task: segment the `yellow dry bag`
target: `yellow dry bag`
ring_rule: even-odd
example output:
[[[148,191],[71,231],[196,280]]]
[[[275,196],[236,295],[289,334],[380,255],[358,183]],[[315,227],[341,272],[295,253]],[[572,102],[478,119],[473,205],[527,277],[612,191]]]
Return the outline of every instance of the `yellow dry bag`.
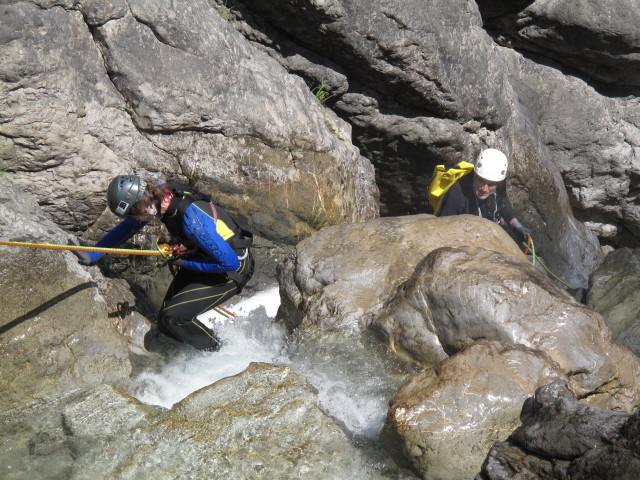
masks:
[[[435,167],[430,185],[428,189],[428,200],[434,211],[434,215],[439,215],[443,199],[446,193],[451,187],[456,182],[461,178],[474,169],[474,164],[463,161],[454,167],[448,169],[443,165],[438,165]]]

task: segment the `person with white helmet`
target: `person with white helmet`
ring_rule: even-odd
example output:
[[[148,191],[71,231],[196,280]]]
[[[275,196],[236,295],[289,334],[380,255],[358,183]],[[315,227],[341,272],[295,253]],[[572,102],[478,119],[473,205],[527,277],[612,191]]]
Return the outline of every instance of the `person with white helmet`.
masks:
[[[506,155],[497,149],[490,148],[482,151],[475,162],[473,175],[466,175],[450,187],[443,199],[439,216],[447,216],[465,214],[472,214],[499,223],[502,218],[521,242],[527,242],[527,235],[532,232],[520,223],[516,217],[511,204],[507,196],[505,183],[508,167],[508,161]]]

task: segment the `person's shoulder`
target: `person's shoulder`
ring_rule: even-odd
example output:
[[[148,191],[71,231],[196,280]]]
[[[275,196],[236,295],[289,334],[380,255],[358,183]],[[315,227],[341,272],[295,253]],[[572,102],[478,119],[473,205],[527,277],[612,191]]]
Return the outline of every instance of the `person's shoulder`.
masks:
[[[190,218],[195,217],[207,219],[214,219],[215,215],[212,209],[210,202],[203,200],[196,200],[191,203],[185,210],[185,217]]]
[[[466,180],[469,176],[470,175],[466,175],[451,185],[451,186],[447,191],[446,196],[451,196],[462,195],[465,186]]]

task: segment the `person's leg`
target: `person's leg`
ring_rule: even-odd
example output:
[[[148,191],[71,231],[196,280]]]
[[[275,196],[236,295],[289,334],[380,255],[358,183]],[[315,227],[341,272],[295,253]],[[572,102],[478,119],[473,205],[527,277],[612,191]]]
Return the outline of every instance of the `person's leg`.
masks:
[[[236,283],[224,274],[209,274],[190,271],[183,268],[178,273],[169,288],[165,297],[158,321],[158,327],[161,332],[173,338],[190,344],[198,349],[209,350],[216,350],[220,348],[220,342],[211,329],[198,320],[197,316],[211,309],[235,295],[238,291]]]

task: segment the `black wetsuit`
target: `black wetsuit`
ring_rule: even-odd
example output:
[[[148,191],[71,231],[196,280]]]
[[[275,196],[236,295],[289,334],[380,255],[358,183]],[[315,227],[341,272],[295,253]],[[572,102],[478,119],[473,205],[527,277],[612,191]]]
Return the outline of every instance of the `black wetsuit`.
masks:
[[[476,215],[498,223],[501,218],[508,224],[515,216],[513,209],[507,196],[505,182],[501,182],[495,192],[491,194],[484,200],[480,200],[475,193],[473,186],[473,181],[474,175],[471,173],[463,177],[452,186],[445,195],[439,216],[447,216],[465,214]]]
[[[164,300],[158,322],[159,330],[170,337],[186,342],[199,349],[214,350],[219,349],[220,343],[214,333],[195,317],[224,302],[240,292],[254,273],[254,261],[250,251],[251,237],[249,233],[241,229],[235,222],[220,206],[205,199],[201,199],[199,194],[190,195],[183,192],[188,188],[177,184],[171,184],[174,188],[174,197],[162,219],[171,234],[183,244],[193,249],[193,252],[185,257],[182,266],[169,287]]]

